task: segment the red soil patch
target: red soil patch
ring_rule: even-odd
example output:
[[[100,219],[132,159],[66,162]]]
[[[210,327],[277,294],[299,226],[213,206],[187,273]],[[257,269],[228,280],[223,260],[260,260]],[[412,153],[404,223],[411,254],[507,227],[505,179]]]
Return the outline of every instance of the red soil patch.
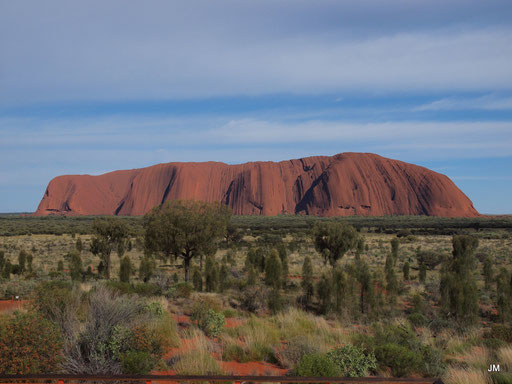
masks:
[[[279,376],[287,374],[287,370],[278,367],[269,363],[265,362],[250,362],[242,363],[234,361],[230,361],[226,362],[222,361],[217,362],[221,368],[226,374],[241,375],[270,375],[270,376],[274,375]]]
[[[0,300],[0,312],[18,310],[22,308],[22,306],[28,302],[27,300],[20,300],[16,301],[8,300]]]
[[[245,324],[247,321],[246,319],[234,318],[226,318],[225,321],[226,319],[225,327],[228,328],[234,328]]]
[[[172,348],[164,355],[164,359],[169,359],[180,354],[182,354],[188,352],[192,350],[194,346],[195,338],[191,338],[193,339],[180,339],[181,343],[181,346],[176,348]]]

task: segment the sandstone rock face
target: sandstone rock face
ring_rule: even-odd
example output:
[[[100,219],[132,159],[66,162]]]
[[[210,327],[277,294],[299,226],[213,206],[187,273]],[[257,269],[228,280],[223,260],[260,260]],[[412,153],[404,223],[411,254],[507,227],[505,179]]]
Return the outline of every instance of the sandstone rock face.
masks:
[[[35,214],[40,215],[60,214],[71,215],[143,215],[155,206],[174,199],[221,202],[230,206],[235,214],[246,215],[307,214],[325,216],[369,215],[428,215],[452,217],[473,217],[479,215],[469,199],[448,177],[419,166],[366,153],[343,153],[331,157],[321,156],[278,162],[252,162],[236,165],[214,162],[192,163],[167,163],[139,169],[112,172],[98,176],[82,175],[58,176],[50,182]]]

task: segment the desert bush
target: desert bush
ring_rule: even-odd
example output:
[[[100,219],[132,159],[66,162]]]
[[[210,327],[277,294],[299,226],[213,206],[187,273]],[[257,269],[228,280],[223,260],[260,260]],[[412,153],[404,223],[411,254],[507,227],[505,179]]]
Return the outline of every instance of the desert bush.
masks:
[[[377,368],[375,356],[371,353],[365,353],[365,351],[360,348],[351,345],[347,345],[342,347],[339,347],[327,353],[327,357],[333,361],[340,370],[342,376],[351,377],[358,377],[367,376],[369,371],[375,370]]]
[[[497,373],[491,375],[491,380],[493,384],[512,384],[512,374],[508,373]]]
[[[394,343],[386,343],[375,348],[375,355],[381,366],[386,366],[391,368],[392,375],[400,377],[410,374],[413,371],[419,368],[420,361],[420,357],[408,348]]]
[[[129,350],[121,356],[122,370],[124,374],[135,374],[139,375],[148,374],[152,370],[156,363],[155,358],[150,352],[144,351]]]
[[[254,313],[266,307],[266,303],[265,299],[267,296],[267,290],[262,287],[254,287],[249,287],[243,290],[240,295],[239,298],[242,308],[250,312]]]
[[[194,290],[194,287],[190,284],[186,282],[180,282],[182,283],[178,283],[175,285],[176,289],[176,296],[182,298],[186,298],[190,297],[190,296]]]
[[[492,328],[484,335],[484,336],[489,339],[496,339],[501,340],[507,343],[512,343],[512,326],[500,324],[495,324],[490,327]]]
[[[280,366],[284,367],[289,369],[297,366],[301,359],[306,355],[320,352],[319,348],[310,338],[303,336],[297,336],[292,339],[288,341],[286,348],[276,351],[275,355],[278,362]]]
[[[330,377],[341,376],[341,371],[337,365],[329,358],[324,354],[318,353],[314,353],[303,356],[299,363],[295,368],[293,372],[294,375],[306,377]]]
[[[116,374],[122,373],[122,365],[120,353],[125,352],[121,349],[126,347],[125,342],[120,342],[118,337],[123,336],[123,340],[126,335],[118,330],[125,328],[131,328],[144,311],[143,302],[127,295],[118,296],[106,287],[99,286],[89,294],[88,303],[89,312],[83,326],[83,330],[79,335],[76,342],[65,355],[63,365],[64,370],[70,373],[85,374],[105,373]],[[133,344],[133,337],[130,337],[130,344]]]
[[[48,373],[56,372],[59,366],[63,345],[63,338],[58,327],[51,322],[36,315],[31,313],[16,313],[15,315],[7,319],[2,320],[0,324],[0,372],[7,374],[25,374]]]
[[[208,336],[214,337],[218,335],[225,323],[225,319],[222,313],[217,312],[203,303],[200,303],[194,307],[191,318],[192,321],[195,321],[199,329],[200,329]]]
[[[73,287],[67,282],[54,281],[42,283],[36,291],[35,297],[33,301],[33,305],[35,309],[42,317],[47,319],[59,326],[65,338],[67,345],[74,342],[79,329],[79,321],[78,317],[81,304],[81,293],[77,287]]]

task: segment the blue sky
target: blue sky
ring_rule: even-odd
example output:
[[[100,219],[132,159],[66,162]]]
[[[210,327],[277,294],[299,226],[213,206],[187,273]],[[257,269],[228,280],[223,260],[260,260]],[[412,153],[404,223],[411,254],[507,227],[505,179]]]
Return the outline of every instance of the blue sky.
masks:
[[[390,0],[331,1],[275,0],[241,1],[237,0],[137,1],[87,1],[0,1],[0,212],[34,211],[50,179],[61,174],[98,174],[112,170],[142,167],[162,162],[214,160],[235,163],[258,160],[282,160],[313,155],[331,155],[345,151],[370,152],[422,165],[447,175],[469,196],[481,213],[512,213],[512,4],[507,0],[422,1]]]

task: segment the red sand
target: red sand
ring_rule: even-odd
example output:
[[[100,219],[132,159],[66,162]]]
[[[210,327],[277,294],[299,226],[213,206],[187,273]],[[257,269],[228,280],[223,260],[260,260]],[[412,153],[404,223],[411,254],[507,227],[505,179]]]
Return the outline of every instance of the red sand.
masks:
[[[234,361],[222,362],[224,361],[218,361],[219,365],[223,371],[227,374],[238,375],[270,375],[268,376],[277,375],[285,375],[288,371],[285,369],[283,369],[271,364],[266,362],[252,362],[242,363]]]
[[[161,164],[145,168],[113,172],[98,176],[82,175],[71,175],[55,177],[49,184],[35,214],[40,215],[141,215],[165,201],[176,200],[196,200],[225,203],[233,209],[234,214],[245,215],[309,214],[323,216],[342,216],[425,215],[455,217],[474,217],[479,215],[469,198],[446,176],[416,165],[386,158],[370,153],[344,153],[333,156],[318,156],[278,162],[255,162],[233,165],[217,162]]]
[[[15,310],[20,309],[29,301],[26,300],[20,300],[16,301],[8,300],[0,300],[0,312]]]

